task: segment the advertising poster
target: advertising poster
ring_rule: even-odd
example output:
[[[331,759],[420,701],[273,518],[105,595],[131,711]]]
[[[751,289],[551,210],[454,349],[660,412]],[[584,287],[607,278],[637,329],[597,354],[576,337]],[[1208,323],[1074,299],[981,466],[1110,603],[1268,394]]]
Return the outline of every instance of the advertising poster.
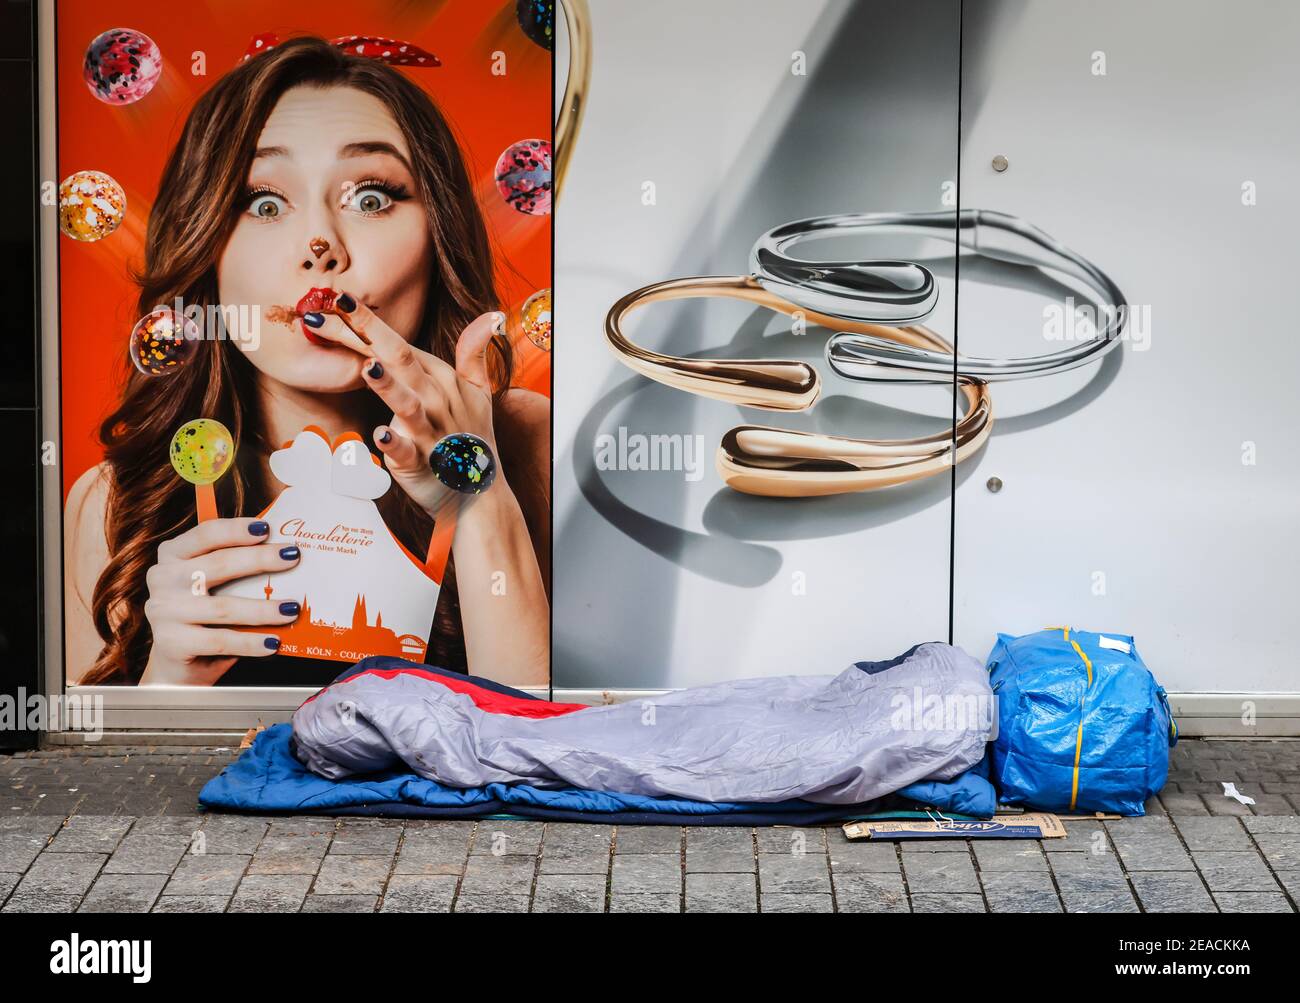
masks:
[[[367,654],[403,657],[525,685],[546,685],[549,673],[552,14],[510,1],[475,3],[216,2],[100,4],[70,0],[57,4],[57,150],[60,228],[59,279],[66,684],[319,686]]]
[[[897,284],[902,309],[868,304],[868,313],[891,330],[917,324],[947,344],[955,337],[956,286],[950,260],[957,216],[958,16],[949,0],[764,4],[719,0],[704,7],[668,3],[643,24],[613,4],[594,5],[592,86],[556,245],[568,319],[602,349],[557,345],[556,474],[556,622],[554,683],[557,689],[647,691],[749,677],[822,672],[864,658],[889,658],[921,640],[948,637],[953,426],[967,415],[957,477],[974,466],[993,423],[947,372],[937,383],[890,384],[847,379],[824,362],[828,340],[851,327],[842,315],[862,306],[835,302],[835,282],[869,290]],[[786,280],[759,287],[753,253],[766,234],[804,219],[891,212],[916,226],[813,230],[784,248]],[[815,274],[809,262],[921,262],[881,274]],[[768,374],[781,365],[811,382],[812,391],[770,396]],[[710,368],[730,384],[725,395],[677,377]],[[648,87],[658,96],[633,120],[625,111]],[[612,354],[604,344],[612,317],[626,343]],[[672,357],[650,372],[638,352]],[[680,56],[670,64],[658,56],[671,46]]]

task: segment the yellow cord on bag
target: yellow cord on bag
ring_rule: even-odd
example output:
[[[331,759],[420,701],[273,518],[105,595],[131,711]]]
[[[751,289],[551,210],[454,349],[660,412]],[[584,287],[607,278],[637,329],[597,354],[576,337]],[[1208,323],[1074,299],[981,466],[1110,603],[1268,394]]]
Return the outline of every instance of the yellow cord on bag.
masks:
[[[1076,747],[1073,766],[1072,787],[1070,806],[1071,811],[1075,809],[1078,792],[1081,752],[1083,733],[1083,702],[1081,699],[1081,714],[1076,739]],[[1084,664],[1087,672],[1088,688],[1092,686],[1092,664],[1077,642],[1069,638],[1070,627],[1063,627],[1064,640],[1069,642]]]

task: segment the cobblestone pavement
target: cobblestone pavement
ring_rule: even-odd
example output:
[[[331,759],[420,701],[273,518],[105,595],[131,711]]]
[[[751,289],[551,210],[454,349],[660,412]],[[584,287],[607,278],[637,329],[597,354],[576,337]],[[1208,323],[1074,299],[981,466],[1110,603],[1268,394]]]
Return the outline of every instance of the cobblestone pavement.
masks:
[[[220,815],[196,810],[197,789],[236,756],[233,749],[83,747],[0,756],[0,903],[5,911],[186,911],[881,912],[1165,912],[1295,912],[1300,895],[1300,741],[1183,741],[1174,749],[1169,784],[1142,819],[1068,822],[1065,840],[1039,841],[850,844],[839,829],[630,827],[510,821],[410,821]],[[1222,795],[1223,780],[1256,799],[1252,809]]]

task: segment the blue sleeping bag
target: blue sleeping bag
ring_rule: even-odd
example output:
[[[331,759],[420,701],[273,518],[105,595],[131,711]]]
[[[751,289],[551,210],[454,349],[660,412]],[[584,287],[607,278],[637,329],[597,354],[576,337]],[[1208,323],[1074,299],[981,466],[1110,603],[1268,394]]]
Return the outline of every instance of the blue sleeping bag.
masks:
[[[339,779],[328,779],[310,771],[295,751],[292,727],[280,723],[259,734],[250,749],[202,788],[199,803],[209,809],[267,813],[278,812],[468,818],[505,816],[612,824],[803,825],[862,818],[882,813],[895,815],[934,810],[947,814],[988,819],[996,810],[996,795],[988,778],[987,757],[949,779],[924,779],[870,801],[832,805],[795,798],[776,802],[708,801],[577,787],[498,782],[457,788],[420,775],[401,764]],[[336,684],[369,671],[396,672],[411,668],[431,677],[446,677],[463,690],[479,690],[517,701],[544,703],[535,696],[489,680],[389,658],[368,659],[341,674]],[[921,646],[915,647],[894,660],[856,663],[856,668],[873,675],[905,665]]]
[[[1137,653],[1132,636],[1076,631],[1066,626],[1017,637],[1000,633],[987,663],[998,708],[999,731],[991,746],[992,778],[1001,802],[1057,812],[1105,812],[1126,815],[1144,815],[1144,802],[1161,790],[1167,778],[1169,750],[1178,737],[1165,692]]]

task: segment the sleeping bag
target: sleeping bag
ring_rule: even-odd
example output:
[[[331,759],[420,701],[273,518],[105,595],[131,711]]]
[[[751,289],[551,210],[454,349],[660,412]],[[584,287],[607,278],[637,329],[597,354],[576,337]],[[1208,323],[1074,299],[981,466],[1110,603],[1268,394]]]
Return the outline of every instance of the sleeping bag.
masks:
[[[369,659],[303,704],[293,716],[293,754],[315,774],[332,779],[403,768],[453,789],[522,782],[539,789],[571,788],[707,802],[861,804],[918,782],[951,780],[980,762],[993,727],[992,696],[984,667],[960,649],[931,641],[888,662],[856,663],[837,675],[787,676],[731,681],[608,706],[588,706],[519,699],[503,686],[497,693],[427,666],[390,659]]]
[[[987,663],[998,707],[999,729],[992,747],[992,778],[1002,802],[1058,812],[1084,811],[1144,815],[1144,802],[1159,792],[1166,781],[1170,746],[1176,742],[1176,729],[1165,693],[1138,655],[1132,636],[1078,631],[1063,626],[1019,637],[1000,634]]]

